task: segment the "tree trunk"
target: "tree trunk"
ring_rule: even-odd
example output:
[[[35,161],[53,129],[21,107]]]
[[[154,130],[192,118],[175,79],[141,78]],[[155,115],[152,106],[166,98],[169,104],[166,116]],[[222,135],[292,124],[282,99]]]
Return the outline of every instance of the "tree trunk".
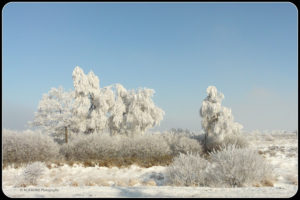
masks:
[[[68,142],[68,130],[66,126],[65,128],[65,140],[67,144]]]
[[[207,133],[205,133],[204,144],[204,148],[206,152],[207,150]]]
[[[205,133],[204,146],[205,151],[208,152],[207,142],[208,138],[208,132],[210,131],[210,127],[209,125],[207,132]]]

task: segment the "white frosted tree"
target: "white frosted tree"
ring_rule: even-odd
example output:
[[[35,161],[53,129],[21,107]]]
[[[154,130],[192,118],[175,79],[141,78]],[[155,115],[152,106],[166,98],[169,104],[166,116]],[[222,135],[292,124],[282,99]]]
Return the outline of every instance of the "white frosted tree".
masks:
[[[142,134],[148,129],[160,124],[160,122],[165,114],[163,110],[155,105],[152,99],[154,93],[154,89],[149,89],[145,88],[136,90],[138,91],[133,90],[127,91],[121,84],[116,84],[116,97],[114,105],[109,120],[109,127],[112,134],[120,133],[121,134]]]
[[[113,88],[115,90],[114,97],[114,103],[111,110],[110,111],[110,115],[108,119],[108,126],[111,134],[114,135],[118,134],[118,133],[122,134],[122,128],[123,130],[125,125],[126,105],[129,104],[125,101],[127,101],[126,96],[127,98],[127,90],[120,84],[114,84],[116,85],[110,87],[111,91],[112,91]]]
[[[111,108],[113,104],[113,92],[108,88],[100,89],[99,80],[98,78],[92,71],[85,75],[82,69],[77,66],[74,70],[72,76],[75,90],[75,94],[73,112],[75,120],[73,126],[78,132],[90,133],[95,132],[99,132],[103,131],[106,127],[107,123],[107,113]]]
[[[148,129],[159,124],[163,117],[164,111],[156,106],[152,100],[154,90],[143,88],[145,89],[133,90],[128,91],[120,84],[111,85],[100,89],[99,78],[91,71],[86,75],[81,68],[77,66],[73,71],[72,75],[74,88],[75,90],[71,92],[64,92],[62,88],[52,88],[48,94],[44,95],[39,104],[38,111],[35,116],[34,120],[30,125],[40,127],[56,136],[61,136],[62,131],[65,131],[66,139],[68,129],[75,133],[102,133],[106,128],[110,130],[111,134],[120,134],[143,133]]]
[[[212,142],[221,143],[226,135],[237,135],[243,127],[242,125],[234,121],[234,119],[230,109],[221,105],[222,99],[223,101],[224,96],[221,92],[217,91],[216,86],[209,86],[206,91],[208,96],[203,100],[202,105],[200,109],[200,115],[202,118],[202,127],[205,133],[205,145],[207,145],[206,141],[210,140]]]
[[[38,110],[35,114],[34,120],[28,124],[32,127],[37,127],[41,128],[44,132],[48,133],[56,139],[60,139],[65,138],[67,143],[67,132],[68,128],[70,128],[73,123],[72,112],[71,112],[73,105],[74,93],[73,91],[67,92],[61,87],[57,88],[51,88],[47,94],[44,94],[38,106]]]

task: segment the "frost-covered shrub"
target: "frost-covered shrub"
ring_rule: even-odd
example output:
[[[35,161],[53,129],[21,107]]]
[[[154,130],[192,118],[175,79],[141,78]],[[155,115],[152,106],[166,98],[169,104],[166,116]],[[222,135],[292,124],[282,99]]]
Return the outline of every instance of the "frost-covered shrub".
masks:
[[[167,142],[169,145],[172,152],[172,155],[176,156],[180,153],[186,153],[190,152],[202,154],[202,145],[195,139],[188,137],[188,135],[186,134],[179,134],[172,132],[168,132],[163,134],[162,134],[164,138]]]
[[[52,138],[47,135],[41,133],[36,131],[27,130],[22,132],[13,131],[4,129],[2,132],[2,140],[3,164],[21,163],[25,163],[37,161],[47,161],[54,160],[59,158],[59,149],[58,144],[54,142]]]
[[[206,151],[209,152],[213,151],[214,150],[218,150],[221,148],[222,148],[233,145],[237,148],[245,148],[249,146],[249,144],[247,140],[246,139],[245,135],[242,135],[241,133],[239,134],[234,134],[236,135],[230,134],[226,135],[222,141],[214,140],[214,138],[212,137],[208,137],[206,140]],[[201,142],[204,143],[204,141]],[[202,139],[204,138],[203,136]]]
[[[94,133],[87,135],[81,134],[77,134],[77,136],[70,139],[69,143],[67,144],[62,145],[61,150],[60,148],[60,153],[64,155],[67,159],[79,161],[92,160],[101,159],[108,156],[113,156],[120,151],[118,142],[117,138],[113,139],[109,135],[105,134],[95,134]]]
[[[156,135],[147,134],[143,135],[139,135],[132,138],[128,137],[124,137],[123,141],[127,141],[123,143],[122,150],[123,150],[122,155],[126,156],[126,154],[129,155],[134,156],[134,155],[142,159],[142,158],[149,157],[154,157],[163,156],[171,154],[171,152],[170,148],[167,143],[163,138],[161,135]]]
[[[272,185],[274,180],[273,169],[256,151],[249,149],[244,149],[238,148],[234,145],[230,145],[218,151],[214,150],[210,154],[207,160],[198,155],[187,153],[189,154],[181,154],[173,160],[173,163],[167,168],[166,173],[167,180],[166,183],[171,185],[186,186],[198,186],[221,187],[241,187],[245,186]]]
[[[202,145],[196,140],[189,137],[166,132],[162,134],[158,133],[146,133],[142,135],[135,135],[134,137],[125,135],[110,135],[109,133],[101,134],[95,134],[95,133],[87,135],[83,134],[75,134],[71,135],[70,140],[68,144],[63,144],[60,149],[60,153],[68,160],[79,161],[97,161],[102,160],[118,162],[141,162],[146,163],[150,161],[157,164],[167,164],[171,162],[172,158],[180,153],[185,153],[189,152],[202,154]]]
[[[37,180],[42,176],[45,171],[46,167],[44,163],[38,162],[33,162],[35,163],[28,164],[24,169],[21,174],[16,181],[16,186],[23,186],[25,187],[29,185],[37,185]]]
[[[259,155],[256,151],[249,149],[245,149],[237,148],[233,145],[224,148],[220,151],[213,151],[210,155],[210,161],[212,164],[208,171],[209,181],[210,179],[209,185],[213,186],[222,187],[233,187],[252,186],[258,184],[263,184],[267,182],[272,182],[273,178],[273,172],[271,166],[265,161],[263,157]]]
[[[184,154],[180,153],[178,157],[175,157],[172,164],[167,168],[166,173],[166,183],[170,185],[183,186],[206,186],[208,181],[207,178],[206,169],[208,165],[208,161],[201,157],[197,154],[190,154],[192,153]]]
[[[226,146],[234,145],[235,147],[240,148],[244,148],[248,147],[249,143],[247,142],[246,137],[244,134],[240,133],[241,134],[231,135],[226,135],[222,144]]]
[[[136,161],[142,161],[146,159],[153,158],[160,158],[165,157],[170,155],[171,153],[170,149],[167,143],[162,136],[158,135],[153,135],[147,134],[140,136],[131,137],[124,135],[119,135],[111,136],[108,134],[92,134],[88,135],[79,135],[75,137],[67,144],[65,144],[61,147],[60,152],[67,160],[84,161],[92,161],[107,160],[116,162],[125,159],[133,159]]]

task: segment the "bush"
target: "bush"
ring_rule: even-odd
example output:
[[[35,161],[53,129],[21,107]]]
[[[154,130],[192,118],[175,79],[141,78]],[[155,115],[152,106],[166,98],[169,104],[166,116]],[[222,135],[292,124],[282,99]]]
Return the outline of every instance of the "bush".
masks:
[[[238,148],[234,145],[230,145],[225,147],[219,151],[213,151],[210,155],[209,159],[212,164],[208,170],[208,174],[210,182],[209,184],[213,186],[228,187],[237,187],[258,185],[262,184],[263,185],[272,182],[274,178],[272,174],[272,169],[270,165],[255,151],[250,149],[244,149]]]
[[[95,164],[106,166],[127,166],[131,164],[137,164],[141,166],[147,167],[155,165],[166,165],[171,163],[172,159],[180,153],[185,153],[190,152],[202,154],[202,147],[197,140],[190,138],[185,134],[163,133],[165,134],[151,133],[147,133],[143,135],[137,135],[133,137],[122,135],[118,135],[112,136],[108,133],[96,134],[83,134],[70,132],[69,137],[69,143],[58,144],[49,136],[36,131],[29,130],[21,132],[7,130],[3,130],[3,166],[10,164],[18,165],[30,162],[39,161],[60,161],[77,162],[83,162],[91,166]]]
[[[197,140],[203,148],[204,153],[208,154],[214,150],[219,150],[223,147],[227,147],[233,145],[238,148],[247,148],[249,145],[249,143],[247,139],[245,139],[249,137],[243,133],[238,133],[240,134],[230,134],[226,135],[222,141],[219,141],[214,138],[215,137],[207,137],[205,142],[205,134],[195,135],[191,136],[191,138]]]
[[[4,129],[2,133],[2,140],[3,138],[2,147],[3,165],[27,163],[37,161],[50,161],[59,158],[59,146],[54,142],[52,138],[46,135],[39,132],[31,131],[29,130],[21,132],[13,131]]]
[[[90,160],[101,159],[105,157],[107,157],[107,155],[113,156],[113,152],[118,152],[119,150],[118,145],[116,145],[116,140],[114,140],[118,138],[113,139],[108,135],[100,135],[92,134],[86,135],[82,134],[78,134],[75,138],[70,138],[68,144],[63,144],[60,150],[60,153],[65,156],[66,159],[69,160],[83,161]]]
[[[140,136],[131,137],[124,135],[117,135],[111,136],[107,134],[97,134],[83,135],[79,134],[78,136],[70,140],[68,144],[64,144],[61,149],[60,153],[65,156],[66,160],[80,161],[87,162],[103,162],[99,164],[114,165],[129,165],[134,163],[139,164],[143,166],[147,166],[157,164],[168,164],[172,159],[171,155],[171,151],[167,143],[162,136],[158,135],[144,134],[146,135]]]
[[[232,187],[255,186],[272,186],[274,179],[272,167],[255,151],[250,149],[244,149],[238,148],[234,145],[231,145],[224,147],[219,151],[215,150],[209,154],[208,160],[206,160],[197,154],[181,154],[177,157],[175,157],[172,164],[167,168],[166,172],[167,184],[179,186],[198,186],[221,187]]]
[[[172,164],[167,168],[166,173],[167,184],[179,186],[203,186],[207,185],[207,178],[206,169],[208,165],[208,161],[202,158],[197,154],[190,154],[192,153],[184,154],[180,153],[178,157],[175,157]]]
[[[166,133],[162,134],[165,140],[166,140],[169,145],[172,152],[172,155],[175,156],[179,155],[179,153],[183,153],[185,154],[189,152],[194,153],[198,153],[201,155],[203,150],[202,147],[202,145],[195,139],[188,137],[188,135],[184,134],[179,134],[171,132],[172,133]]]
[[[127,142],[123,144],[122,152],[123,156],[126,155],[134,155],[134,153],[137,157],[142,159],[146,157],[157,157],[171,154],[171,152],[170,148],[167,143],[163,138],[161,135],[157,135],[145,134],[146,135],[137,136],[130,138],[127,137]]]
[[[245,148],[249,146],[248,142],[242,134],[234,134],[236,135],[231,134],[230,135],[226,135],[222,141],[220,142],[213,139],[215,138],[207,138],[206,143],[206,152],[211,152],[214,150],[220,150],[221,148],[228,147],[233,145],[237,148]]]
[[[42,176],[44,172],[46,167],[45,164],[44,164],[40,162],[33,162],[35,163],[28,164],[24,169],[20,177],[15,181],[17,181],[16,186],[23,186],[25,187],[29,185],[37,185],[37,180]]]

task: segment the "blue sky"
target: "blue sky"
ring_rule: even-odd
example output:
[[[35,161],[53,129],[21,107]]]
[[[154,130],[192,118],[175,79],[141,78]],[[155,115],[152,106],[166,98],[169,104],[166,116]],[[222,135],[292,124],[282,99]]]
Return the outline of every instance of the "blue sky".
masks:
[[[23,130],[28,120],[32,120],[42,94],[47,93],[51,87],[63,86],[67,90],[72,89],[72,71],[78,64],[86,73],[91,70],[100,78],[100,87],[119,82],[128,89],[146,87],[155,89],[154,102],[167,113],[158,130],[167,130],[171,128],[187,128],[191,130],[201,130],[201,122],[199,109],[206,94],[206,88],[210,85],[214,85],[226,96],[222,104],[231,108],[236,121],[244,125],[244,130],[268,130],[278,129],[295,130],[298,126],[298,20],[298,10],[292,3],[8,3],[2,10],[2,126],[6,128]]]

